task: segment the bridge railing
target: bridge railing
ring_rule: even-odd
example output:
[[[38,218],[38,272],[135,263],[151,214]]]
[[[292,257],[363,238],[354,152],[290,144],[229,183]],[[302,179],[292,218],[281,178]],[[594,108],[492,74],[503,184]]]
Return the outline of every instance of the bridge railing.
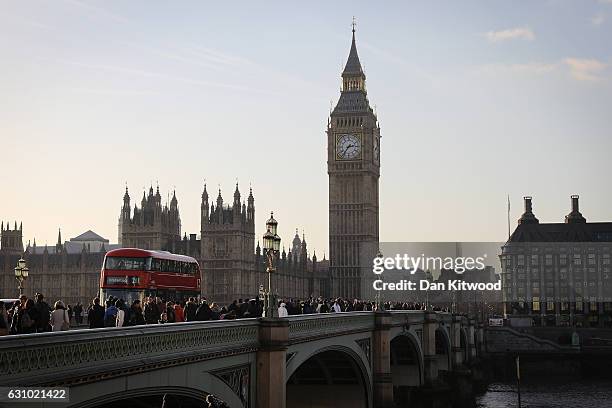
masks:
[[[423,321],[425,312],[421,310],[408,310],[406,311],[402,310],[390,311],[392,318],[392,326],[401,326],[419,323]]]
[[[88,377],[100,372],[111,373],[115,371],[128,372],[132,369],[137,370],[152,364],[163,365],[178,361],[187,362],[258,348],[258,322],[255,318],[245,320],[197,322],[115,328],[92,329],[9,336],[0,337],[0,384],[20,384],[45,383],[64,380],[68,378],[78,378],[85,382]]]
[[[174,365],[185,364],[202,360],[256,351],[259,346],[259,329],[260,323],[258,319],[195,322],[115,328],[73,330],[60,332],[7,336],[0,337],[0,385],[58,384],[67,382],[74,383],[95,381],[101,377],[105,378]],[[375,312],[356,312],[288,316],[289,343],[296,343],[314,340],[325,337],[373,331],[375,327]],[[421,324],[424,317],[424,311],[391,311],[392,325]]]
[[[356,332],[373,331],[375,322],[374,313],[368,311],[364,312],[352,312],[289,316],[289,342],[298,342],[315,338],[331,336]]]

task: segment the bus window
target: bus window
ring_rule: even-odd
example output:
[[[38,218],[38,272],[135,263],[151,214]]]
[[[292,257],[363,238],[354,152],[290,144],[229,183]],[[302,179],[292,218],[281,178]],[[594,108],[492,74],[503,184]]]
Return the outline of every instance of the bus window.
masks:
[[[146,266],[146,258],[133,258],[111,257],[106,258],[105,268],[112,270],[145,270]]]

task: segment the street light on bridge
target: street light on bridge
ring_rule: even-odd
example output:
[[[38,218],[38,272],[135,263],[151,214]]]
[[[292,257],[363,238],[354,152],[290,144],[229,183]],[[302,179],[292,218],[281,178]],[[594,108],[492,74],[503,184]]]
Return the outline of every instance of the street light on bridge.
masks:
[[[377,291],[375,300],[376,310],[377,311],[379,312],[384,311],[384,301],[382,298],[382,290],[378,290],[380,291]],[[376,255],[376,258],[383,258],[383,255],[380,249],[379,249]],[[381,282],[383,282],[383,275],[385,274],[381,274],[380,277]]]
[[[29,269],[27,266],[26,261],[22,258],[20,258],[17,263],[17,266],[14,268],[15,276],[19,284],[18,288],[20,298],[23,293],[23,282],[28,278],[29,274]]]
[[[273,212],[271,212],[271,217],[266,223],[266,232],[263,237],[263,251],[267,261],[267,266],[266,270],[268,274],[268,287],[267,291],[264,291],[264,317],[278,317],[278,311],[272,290],[271,277],[276,270],[276,261],[278,258],[281,239],[277,234],[277,229],[278,223],[273,216]]]

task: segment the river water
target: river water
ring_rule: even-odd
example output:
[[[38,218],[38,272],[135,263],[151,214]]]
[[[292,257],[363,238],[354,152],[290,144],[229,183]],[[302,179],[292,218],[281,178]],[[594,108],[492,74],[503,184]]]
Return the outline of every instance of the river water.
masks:
[[[521,408],[612,408],[612,380],[569,380],[563,381],[557,380],[535,384],[521,384]],[[517,400],[516,384],[504,383],[491,383],[485,394],[476,398],[476,408],[505,408],[518,407]]]

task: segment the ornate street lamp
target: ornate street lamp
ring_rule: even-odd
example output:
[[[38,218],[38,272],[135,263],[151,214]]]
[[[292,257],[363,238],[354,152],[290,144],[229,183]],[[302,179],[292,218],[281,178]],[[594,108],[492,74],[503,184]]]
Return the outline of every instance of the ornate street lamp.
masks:
[[[378,290],[376,294],[375,301],[376,311],[379,312],[384,311],[384,302],[382,298],[382,290]],[[379,248],[377,255],[376,253],[376,258],[383,258],[383,254]],[[380,275],[380,279],[382,283],[383,279],[384,273]]]
[[[264,291],[264,317],[278,317],[278,311],[272,290],[271,280],[272,273],[276,272],[276,263],[279,253],[281,239],[277,234],[277,229],[278,223],[273,216],[273,212],[271,212],[271,217],[266,223],[266,232],[263,237],[263,253],[266,258],[267,264],[266,270],[268,274],[268,287],[267,291]]]
[[[19,288],[19,294],[20,298],[23,293],[23,282],[28,278],[29,274],[29,269],[26,264],[26,261],[22,258],[20,258],[17,263],[17,265],[14,269],[15,275],[16,278],[19,283],[18,290]]]

